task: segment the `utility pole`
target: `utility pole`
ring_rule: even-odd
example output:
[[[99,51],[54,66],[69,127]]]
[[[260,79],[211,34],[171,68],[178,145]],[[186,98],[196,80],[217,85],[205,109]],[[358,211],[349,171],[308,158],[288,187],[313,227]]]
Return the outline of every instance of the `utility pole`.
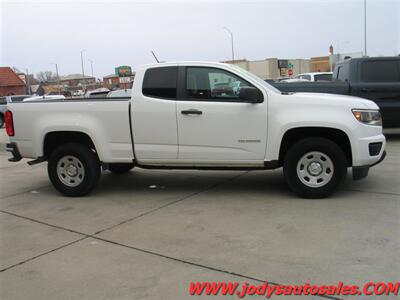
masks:
[[[87,60],[90,62],[91,66],[91,76],[94,77],[93,72],[93,60],[89,59]]]
[[[27,68],[26,70],[26,82],[28,95],[31,95],[30,83],[29,78],[29,72]]]
[[[85,76],[84,71],[84,67],[83,56],[83,52],[86,52],[86,49],[82,49],[80,52],[81,56],[81,65],[83,78]]]
[[[57,82],[58,86],[59,94],[61,94],[60,79],[58,70],[58,66],[57,63],[53,63],[51,64],[55,65],[57,78]]]
[[[224,29],[230,34],[231,40],[231,46],[232,60],[232,64],[236,63],[235,62],[234,55],[234,42],[233,35],[232,31],[228,28],[227,27],[223,27],[223,29]]]
[[[82,49],[80,52],[81,56],[81,60],[82,74],[82,79],[83,85],[82,83],[83,91],[84,93],[86,88],[85,84],[85,80],[84,76],[85,78],[84,69],[83,56],[83,52],[86,52],[86,49]]]
[[[366,0],[364,0],[364,56],[367,56],[367,5]]]

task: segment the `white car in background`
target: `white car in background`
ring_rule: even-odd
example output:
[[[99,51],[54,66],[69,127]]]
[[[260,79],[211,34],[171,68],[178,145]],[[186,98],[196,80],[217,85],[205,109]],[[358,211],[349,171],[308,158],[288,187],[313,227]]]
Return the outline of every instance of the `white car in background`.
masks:
[[[85,95],[85,98],[101,98],[106,97],[110,90],[107,88],[97,88],[99,89],[90,90],[92,91],[87,91]]]
[[[130,89],[117,89],[119,90],[110,91],[107,95],[106,97],[109,98],[115,98],[130,97],[131,95],[132,90]]]
[[[288,78],[290,79],[286,79],[279,81],[282,82],[286,83],[303,82],[310,82],[310,80],[297,78]]]
[[[309,73],[302,73],[295,76],[291,79],[297,79],[303,81],[314,81],[312,82],[319,81],[331,81],[333,73],[331,72],[313,72]]]
[[[42,96],[35,96],[23,99],[22,101],[24,102],[39,101],[56,100],[66,99],[64,95],[44,95]]]

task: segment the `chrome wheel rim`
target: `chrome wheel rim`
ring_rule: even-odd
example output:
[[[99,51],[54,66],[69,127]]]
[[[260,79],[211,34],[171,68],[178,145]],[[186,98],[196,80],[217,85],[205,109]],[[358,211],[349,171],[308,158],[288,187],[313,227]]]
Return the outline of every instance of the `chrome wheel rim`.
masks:
[[[333,176],[334,172],[334,166],[329,156],[321,152],[316,151],[312,151],[307,153],[300,158],[297,165],[297,175],[302,183],[309,187],[316,188],[324,186],[330,182]]]
[[[63,157],[58,161],[57,166],[57,174],[60,181],[64,184],[70,187],[75,187],[82,183],[85,173],[84,167],[81,161],[75,156],[68,155]]]

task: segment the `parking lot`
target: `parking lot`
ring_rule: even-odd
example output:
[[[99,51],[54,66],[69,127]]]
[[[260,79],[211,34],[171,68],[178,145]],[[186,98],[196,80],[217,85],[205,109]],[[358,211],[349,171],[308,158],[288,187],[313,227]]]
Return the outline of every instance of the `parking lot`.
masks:
[[[361,286],[370,281],[396,281],[400,271],[400,135],[388,135],[387,157],[381,164],[371,169],[369,177],[360,181],[351,181],[350,170],[346,181],[337,193],[329,199],[311,200],[296,198],[285,185],[281,169],[273,171],[165,171],[136,169],[126,175],[119,176],[105,172],[97,189],[89,197],[71,198],[60,196],[51,185],[47,177],[46,163],[29,167],[25,160],[15,163],[7,162],[8,154],[4,150],[6,139],[5,130],[1,128],[0,177],[0,269],[1,299],[190,299],[188,288],[190,281],[231,281],[260,283],[265,280],[276,284],[303,284],[307,282],[319,284],[336,284],[340,281]]]

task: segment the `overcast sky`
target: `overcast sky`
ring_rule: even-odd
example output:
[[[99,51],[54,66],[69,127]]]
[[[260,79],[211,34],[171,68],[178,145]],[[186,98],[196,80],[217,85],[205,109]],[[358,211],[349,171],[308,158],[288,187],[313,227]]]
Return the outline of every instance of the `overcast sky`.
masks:
[[[58,64],[60,75],[81,73],[80,49],[87,49],[84,54],[85,74],[91,73],[89,59],[94,61],[94,74],[99,77],[114,73],[114,66],[129,65],[134,69],[143,64],[155,62],[150,51],[154,50],[160,60],[204,60],[221,61],[231,59],[230,36],[222,27],[229,27],[234,35],[235,58],[260,59],[273,57],[284,58],[304,58],[326,55],[330,44],[342,52],[364,51],[363,0],[274,1],[242,2],[189,1],[181,2],[88,1],[17,1],[1,0],[1,30],[0,65],[28,68],[31,74],[44,70],[54,70],[53,62]],[[400,0],[367,0],[367,25],[368,55],[396,55],[400,53]]]

